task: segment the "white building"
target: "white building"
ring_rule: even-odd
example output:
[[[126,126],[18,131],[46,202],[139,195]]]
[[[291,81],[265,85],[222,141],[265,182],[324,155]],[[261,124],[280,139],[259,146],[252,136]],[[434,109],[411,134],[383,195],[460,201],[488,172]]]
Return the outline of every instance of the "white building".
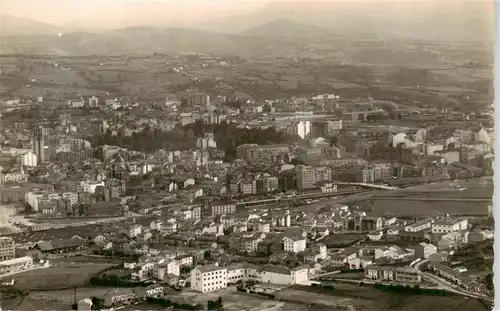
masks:
[[[194,268],[191,272],[191,289],[202,293],[216,291],[223,288],[227,288],[227,269],[220,267],[216,264],[217,265],[198,266]]]
[[[431,226],[432,233],[447,233],[451,232],[464,230],[468,229],[468,221],[465,217],[464,219],[458,219],[452,220],[448,219],[442,220],[438,220],[433,223],[432,224],[432,228]]]
[[[37,166],[37,157],[35,153],[32,151],[30,150],[18,155],[17,159],[17,163],[24,166],[35,167]]]
[[[268,283],[280,285],[285,285],[300,284],[306,282],[308,279],[309,271],[309,267],[305,266],[301,266],[291,269],[283,267],[275,266],[267,266],[261,270],[261,277],[262,283]]]
[[[239,282],[258,281],[260,282],[260,272],[258,267],[252,264],[246,263],[237,263],[231,265],[227,267],[227,284],[234,284]]]
[[[0,275],[6,274],[8,273],[24,271],[33,267],[33,261],[32,257],[28,256],[17,258],[3,261],[0,261]]]
[[[306,248],[306,239],[302,237],[296,236],[286,236],[288,237],[284,237],[283,241],[284,245],[284,251],[289,252],[296,253],[304,251]]]

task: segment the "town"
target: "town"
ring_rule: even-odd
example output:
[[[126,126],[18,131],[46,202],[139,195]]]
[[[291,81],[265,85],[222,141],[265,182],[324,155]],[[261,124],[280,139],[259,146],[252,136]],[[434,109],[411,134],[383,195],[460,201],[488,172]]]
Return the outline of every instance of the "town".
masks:
[[[427,43],[425,49],[436,49],[436,63],[385,65],[331,57],[322,40],[311,41],[312,48],[284,44],[283,53],[295,53],[293,49],[312,49],[318,57],[251,56],[208,53],[151,52],[149,56],[111,55],[32,54],[19,48],[2,56],[0,88],[0,310],[224,310],[228,311],[389,310],[490,310],[493,302],[493,100],[491,78],[480,78],[491,73],[490,63],[466,55],[467,48]],[[392,53],[420,53],[394,40]],[[361,50],[356,43],[349,42],[346,49]],[[59,34],[56,40],[71,40],[71,35]]]

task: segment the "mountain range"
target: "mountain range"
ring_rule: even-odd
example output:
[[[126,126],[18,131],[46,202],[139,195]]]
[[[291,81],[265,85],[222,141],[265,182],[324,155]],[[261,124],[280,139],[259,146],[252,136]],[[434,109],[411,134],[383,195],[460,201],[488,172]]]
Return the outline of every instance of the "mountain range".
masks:
[[[355,6],[349,3],[290,3],[274,2],[259,10],[193,25],[192,28],[169,26],[156,27],[140,26],[109,30],[93,31],[91,24],[82,21],[62,26],[56,26],[29,19],[4,15],[0,15],[0,32],[4,38],[3,47],[4,53],[37,53],[94,54],[177,52],[232,54],[248,56],[266,55],[270,52],[300,46],[313,41],[335,44],[341,38],[356,40],[371,39],[379,40],[412,39],[434,41],[472,41],[491,42],[493,37],[493,12],[488,10],[488,6],[461,6],[453,7],[452,3],[434,3],[431,11],[428,6],[409,7],[392,3],[389,7],[386,3],[370,2]]]

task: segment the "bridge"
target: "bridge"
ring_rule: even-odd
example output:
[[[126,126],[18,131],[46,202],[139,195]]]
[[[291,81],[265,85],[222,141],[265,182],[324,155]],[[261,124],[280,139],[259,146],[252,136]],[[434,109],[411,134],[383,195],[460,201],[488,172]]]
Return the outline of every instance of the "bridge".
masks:
[[[366,183],[346,182],[336,182],[337,185],[346,185],[357,186],[361,187],[368,188],[383,190],[395,190],[399,188],[383,185],[372,184]]]

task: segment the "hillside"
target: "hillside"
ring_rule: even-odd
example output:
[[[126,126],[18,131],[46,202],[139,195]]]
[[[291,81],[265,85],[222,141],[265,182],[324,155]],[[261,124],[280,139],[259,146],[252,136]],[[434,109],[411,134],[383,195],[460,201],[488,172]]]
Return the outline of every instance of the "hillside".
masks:
[[[3,37],[17,36],[22,35],[55,35],[64,30],[58,27],[33,20],[32,19],[16,17],[8,15],[0,15],[0,32]]]
[[[300,38],[323,37],[332,35],[332,32],[317,26],[296,22],[291,20],[283,19],[279,19],[248,29],[239,33],[242,35],[250,36],[269,37],[289,37]]]

